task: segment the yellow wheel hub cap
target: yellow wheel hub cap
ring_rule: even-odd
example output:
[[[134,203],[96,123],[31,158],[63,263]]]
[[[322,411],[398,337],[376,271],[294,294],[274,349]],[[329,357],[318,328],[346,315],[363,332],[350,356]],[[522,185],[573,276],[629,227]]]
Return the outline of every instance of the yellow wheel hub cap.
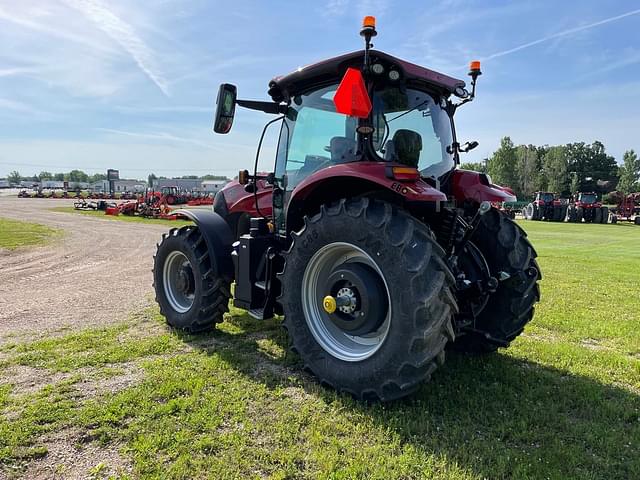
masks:
[[[323,300],[323,307],[326,312],[330,314],[334,313],[337,307],[336,301],[334,297],[330,296],[326,296]]]

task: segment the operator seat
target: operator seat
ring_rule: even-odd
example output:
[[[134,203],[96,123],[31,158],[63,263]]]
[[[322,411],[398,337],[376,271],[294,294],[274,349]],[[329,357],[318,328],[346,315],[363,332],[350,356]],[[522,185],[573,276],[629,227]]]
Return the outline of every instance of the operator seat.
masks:
[[[346,163],[354,160],[355,158],[357,146],[355,140],[349,138],[336,136],[336,137],[331,138],[330,143],[331,163],[334,164]]]
[[[405,129],[400,129],[395,132],[392,140],[393,144],[394,156],[393,160],[408,166],[417,168],[422,148],[422,139],[420,133]]]

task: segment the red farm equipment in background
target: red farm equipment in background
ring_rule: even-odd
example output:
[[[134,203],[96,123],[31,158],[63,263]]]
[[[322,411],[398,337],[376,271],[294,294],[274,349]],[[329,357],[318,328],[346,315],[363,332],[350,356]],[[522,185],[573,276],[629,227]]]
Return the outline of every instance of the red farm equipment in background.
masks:
[[[523,211],[525,219],[530,220],[563,221],[566,214],[566,205],[563,205],[562,201],[552,192],[536,192],[535,195],[534,201],[526,206]]]
[[[608,223],[609,217],[609,212],[608,207],[604,206],[598,201],[596,192],[580,192],[573,196],[575,201],[570,204],[566,212],[566,219],[568,222],[587,223]]]
[[[616,223],[619,221],[625,221],[632,222],[636,225],[640,225],[640,192],[633,193],[626,195],[620,192],[614,192],[609,196],[617,202],[616,207],[612,209],[611,219],[611,223]]]

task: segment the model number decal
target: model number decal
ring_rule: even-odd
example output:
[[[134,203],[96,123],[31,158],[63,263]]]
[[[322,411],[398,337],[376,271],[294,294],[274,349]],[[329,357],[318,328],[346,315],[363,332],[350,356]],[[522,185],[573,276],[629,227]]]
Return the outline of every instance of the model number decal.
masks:
[[[403,195],[406,195],[409,191],[407,187],[397,182],[393,182],[390,187],[393,190]]]

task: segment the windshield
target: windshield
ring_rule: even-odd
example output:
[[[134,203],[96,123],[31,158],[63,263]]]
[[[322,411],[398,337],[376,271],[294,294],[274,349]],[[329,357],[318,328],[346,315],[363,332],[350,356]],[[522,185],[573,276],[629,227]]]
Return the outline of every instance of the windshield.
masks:
[[[554,200],[554,194],[550,193],[542,193],[540,196],[542,201],[546,202],[550,202]]]
[[[418,168],[422,176],[437,178],[454,168],[454,159],[450,148],[453,142],[451,121],[449,115],[431,95],[417,90],[393,87],[374,92],[373,105],[373,119],[375,131],[372,138],[374,149],[379,156],[388,161],[392,161]]]
[[[357,119],[337,112],[333,99],[337,85],[295,97],[286,116],[286,122],[281,131],[276,166],[276,177],[287,176],[287,190],[291,190],[304,179],[313,173],[328,166],[357,160],[356,135]]]
[[[596,201],[596,196],[593,194],[581,194],[580,197],[580,201],[588,204],[597,202]]]

